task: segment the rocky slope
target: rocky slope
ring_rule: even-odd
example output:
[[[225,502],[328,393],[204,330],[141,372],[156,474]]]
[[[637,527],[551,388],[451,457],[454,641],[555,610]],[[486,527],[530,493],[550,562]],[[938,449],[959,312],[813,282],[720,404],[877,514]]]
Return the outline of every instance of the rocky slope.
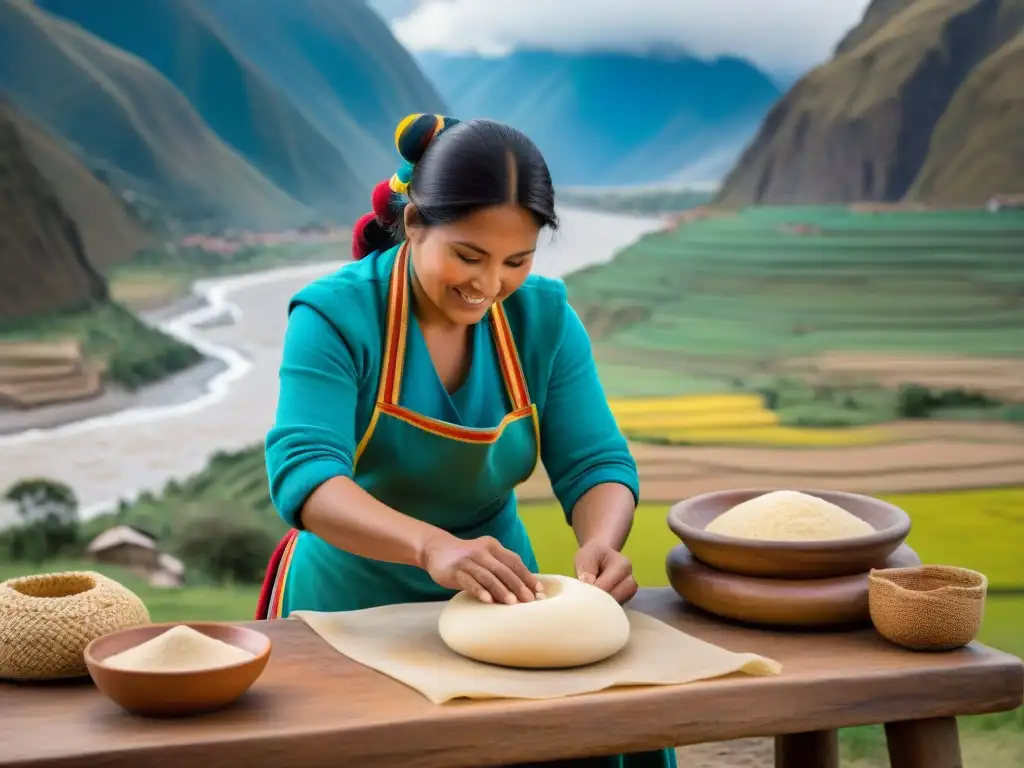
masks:
[[[7,105],[0,104],[0,274],[5,276],[0,282],[0,323],[38,313],[77,308],[106,298],[106,284],[88,260],[81,235],[54,188],[32,162]]]
[[[1024,30],[974,69],[957,92],[935,128],[929,154],[908,194],[909,198],[924,200],[941,205],[955,205],[979,202],[986,193],[1024,193]]]
[[[873,0],[860,24],[839,44],[834,58],[803,77],[767,115],[759,132],[725,180],[717,202],[730,207],[756,203],[775,204],[911,200],[929,203],[981,204],[993,193],[1024,192],[1021,156],[1024,152],[1024,131],[1019,130],[1024,77],[1018,37],[1024,26],[1024,0]],[[1000,169],[997,174],[980,169]]]
[[[93,175],[75,154],[62,142],[34,121],[11,109],[8,115],[20,135],[27,155],[40,174],[49,182],[71,219],[76,223],[89,261],[101,271],[127,260],[139,250],[153,245],[154,238],[141,222],[134,217],[120,197]]]

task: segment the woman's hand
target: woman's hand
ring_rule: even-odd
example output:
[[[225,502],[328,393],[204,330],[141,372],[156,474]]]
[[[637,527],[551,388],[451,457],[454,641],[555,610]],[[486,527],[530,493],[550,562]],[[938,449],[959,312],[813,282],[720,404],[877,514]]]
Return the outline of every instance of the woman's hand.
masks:
[[[443,587],[468,591],[481,601],[489,603],[498,602],[509,604],[532,601],[544,589],[536,576],[530,572],[517,554],[503,547],[494,537],[486,536],[466,541],[446,532],[428,540],[424,546],[422,562],[424,568],[434,581]]]
[[[624,604],[634,596],[638,590],[638,585],[632,574],[632,565],[628,558],[619,551],[603,543],[595,542],[582,545],[575,554],[574,563],[578,580],[592,584],[611,594],[620,604]]]

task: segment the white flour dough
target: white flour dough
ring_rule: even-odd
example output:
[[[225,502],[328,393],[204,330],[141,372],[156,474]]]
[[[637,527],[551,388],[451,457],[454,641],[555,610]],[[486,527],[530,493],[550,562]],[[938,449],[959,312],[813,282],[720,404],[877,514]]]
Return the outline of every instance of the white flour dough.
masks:
[[[459,593],[444,607],[439,620],[439,633],[446,645],[460,655],[479,661],[503,666],[531,668],[557,668],[581,666],[604,660],[621,650],[629,641],[630,625],[624,610],[612,596],[598,587],[559,575],[540,575],[547,597],[531,602],[512,605],[482,602],[466,592]]]

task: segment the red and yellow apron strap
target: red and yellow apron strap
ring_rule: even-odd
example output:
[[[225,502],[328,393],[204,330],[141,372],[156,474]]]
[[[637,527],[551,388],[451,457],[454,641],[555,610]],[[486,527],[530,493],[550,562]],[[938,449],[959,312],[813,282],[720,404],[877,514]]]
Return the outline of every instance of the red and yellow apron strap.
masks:
[[[384,355],[382,363],[377,402],[397,405],[399,401],[405,354],[405,343],[407,335],[408,311],[408,241],[401,246],[395,259],[389,284],[387,320]]]
[[[410,302],[408,285],[409,255],[408,243],[404,243],[396,256],[390,280],[384,355],[378,392],[378,404],[399,406],[407,334]],[[499,361],[513,411],[529,408],[531,402],[525,378],[512,333],[503,307],[499,304],[493,304],[490,310],[492,331],[499,355]]]
[[[525,377],[508,320],[503,307],[499,303],[491,306],[491,326],[499,356],[499,361],[513,411],[519,411],[531,407],[531,401]]]
[[[288,573],[294,554],[295,543],[298,537],[298,530],[292,529],[280,541],[271,557],[260,594],[257,609],[256,620],[264,620],[281,618],[282,614],[284,591],[287,580]]]
[[[505,311],[499,303],[491,306],[490,313],[491,325],[503,378],[512,408],[510,412],[498,427],[486,430],[467,428],[430,418],[399,406],[408,329],[410,304],[409,289],[409,245],[405,242],[400,248],[393,265],[389,286],[385,343],[376,405],[367,429],[357,445],[355,460],[357,464],[371,437],[382,412],[419,428],[443,437],[464,442],[483,444],[495,442],[508,423],[524,417],[532,417],[536,422],[536,413],[530,397],[525,377]]]

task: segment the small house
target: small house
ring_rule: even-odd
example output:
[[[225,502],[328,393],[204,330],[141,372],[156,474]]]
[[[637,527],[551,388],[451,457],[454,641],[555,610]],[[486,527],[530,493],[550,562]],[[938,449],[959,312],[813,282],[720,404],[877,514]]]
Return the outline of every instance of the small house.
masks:
[[[154,540],[148,536],[126,525],[118,525],[103,532],[93,539],[86,548],[87,553],[95,562],[122,566],[146,576],[158,569],[160,553]]]
[[[154,587],[175,588],[182,586],[184,582],[185,566],[180,560],[167,553],[161,552],[155,539],[137,529],[124,525],[119,525],[106,530],[91,541],[86,549],[87,553],[95,562],[119,566],[127,569],[146,579]]]

